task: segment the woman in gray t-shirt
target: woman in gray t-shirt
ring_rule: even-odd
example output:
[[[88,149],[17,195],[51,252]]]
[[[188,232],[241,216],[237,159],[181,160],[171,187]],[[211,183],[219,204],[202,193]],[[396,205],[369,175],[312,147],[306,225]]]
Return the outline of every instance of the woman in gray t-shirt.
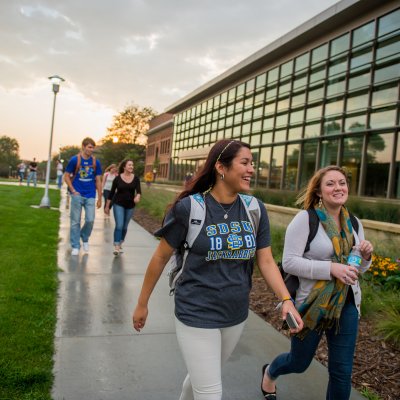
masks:
[[[149,264],[133,318],[133,326],[138,332],[144,327],[148,313],[147,305],[151,294],[167,262],[175,249],[179,249],[186,238],[190,223],[199,224],[199,219],[189,221],[191,197],[200,196],[206,210],[202,227],[190,250],[182,273],[175,289],[175,323],[177,337],[188,371],[182,390],[180,400],[198,399],[207,400],[220,400],[222,396],[221,367],[229,357],[238,342],[248,315],[249,297],[254,256],[256,256],[259,269],[268,284],[282,301],[282,315],[284,319],[289,311],[293,314],[300,327],[292,330],[293,334],[301,330],[303,322],[296,310],[272,256],[268,217],[264,205],[259,202],[258,229],[250,221],[243,198],[239,193],[248,191],[254,170],[249,145],[235,140],[221,140],[213,146],[203,167],[180,195],[165,219],[163,227],[155,234],[161,238],[160,243]],[[257,200],[247,195],[248,200]]]

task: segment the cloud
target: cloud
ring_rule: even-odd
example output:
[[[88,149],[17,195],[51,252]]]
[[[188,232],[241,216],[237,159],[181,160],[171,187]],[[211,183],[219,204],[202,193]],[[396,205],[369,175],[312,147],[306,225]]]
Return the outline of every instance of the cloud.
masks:
[[[4,77],[0,83],[0,104],[12,103],[15,108],[9,108],[5,119],[0,122],[0,130],[7,125],[10,133],[23,137],[28,131],[17,131],[13,123],[20,112],[17,99],[7,100],[14,88],[24,88],[34,94],[30,99],[22,102],[27,120],[37,103],[49,101],[51,91],[47,77],[57,73],[66,80],[56,100],[60,102],[59,113],[63,111],[62,103],[69,90],[83,95],[85,105],[89,102],[109,110],[121,111],[125,106],[133,102],[143,106],[150,106],[160,112],[204,83],[212,79],[308,19],[334,4],[338,0],[281,0],[277,2],[262,0],[235,2],[231,0],[169,0],[84,0],[15,0],[11,1],[0,1],[0,41],[2,45],[0,56],[0,76]],[[77,112],[61,129],[71,126],[66,137],[73,131],[82,132],[74,124],[78,121],[89,130],[88,122],[93,123],[95,111],[88,112],[86,107],[84,113]],[[28,128],[30,134],[39,135],[40,125],[37,112]],[[38,81],[48,89],[39,91],[33,89]],[[106,125],[95,132],[105,131]],[[31,146],[22,146],[27,152]],[[82,101],[75,98],[78,104],[82,105]],[[29,101],[36,103],[29,107]]]
[[[20,11],[22,15],[28,18],[42,17],[56,19],[60,19],[64,21],[71,26],[75,27],[76,25],[71,19],[57,11],[57,10],[39,5],[35,6],[21,6]]]
[[[146,52],[155,50],[157,46],[159,38],[161,37],[161,34],[154,33],[147,36],[143,36],[137,35],[129,37],[123,38],[124,45],[119,48],[119,51],[131,55],[135,55],[140,54]]]

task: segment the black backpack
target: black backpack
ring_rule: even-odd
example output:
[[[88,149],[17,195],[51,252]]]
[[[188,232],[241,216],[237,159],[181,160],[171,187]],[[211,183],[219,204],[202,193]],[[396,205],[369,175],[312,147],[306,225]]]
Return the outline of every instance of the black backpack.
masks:
[[[309,218],[309,233],[306,245],[303,253],[309,251],[311,242],[315,237],[317,233],[319,225],[319,219],[316,212],[314,208],[307,210]],[[281,262],[278,262],[278,266],[285,283],[290,295],[294,300],[296,293],[299,286],[299,280],[297,276],[287,273],[283,270],[283,266]],[[357,219],[353,214],[349,213],[350,218],[353,229],[358,233],[359,228],[359,224]]]

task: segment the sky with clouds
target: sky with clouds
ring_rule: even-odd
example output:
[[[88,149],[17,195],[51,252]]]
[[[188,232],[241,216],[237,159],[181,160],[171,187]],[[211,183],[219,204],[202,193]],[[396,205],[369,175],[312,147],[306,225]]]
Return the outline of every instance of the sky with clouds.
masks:
[[[57,98],[52,153],[57,152],[60,146],[79,145],[83,137],[90,136],[97,141],[104,137],[114,115],[131,103],[152,107],[160,113],[171,104],[273,41],[334,4],[337,0],[133,0],[0,0],[0,136],[5,135],[17,139],[20,145],[20,156],[24,159],[46,160],[49,147],[53,93],[48,76],[59,75],[65,79]]]

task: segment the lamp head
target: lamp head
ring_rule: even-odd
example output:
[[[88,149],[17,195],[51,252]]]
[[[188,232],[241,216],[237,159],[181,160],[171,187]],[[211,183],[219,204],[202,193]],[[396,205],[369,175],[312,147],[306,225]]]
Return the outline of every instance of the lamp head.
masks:
[[[60,83],[66,81],[63,78],[57,75],[55,75],[48,78],[49,79],[50,79],[53,85],[53,91],[55,94],[59,91]]]

